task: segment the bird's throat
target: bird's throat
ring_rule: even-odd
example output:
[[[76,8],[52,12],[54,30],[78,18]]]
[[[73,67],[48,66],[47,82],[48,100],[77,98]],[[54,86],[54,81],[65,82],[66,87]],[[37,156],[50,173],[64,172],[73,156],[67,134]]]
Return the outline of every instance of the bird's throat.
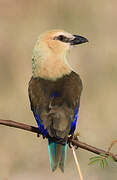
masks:
[[[45,59],[41,58],[37,59],[33,59],[32,62],[32,67],[33,77],[40,77],[48,80],[52,80],[54,81],[59,78],[63,77],[65,75],[70,74],[72,70],[71,69],[69,65],[66,60],[59,59],[54,57],[53,59],[52,56],[49,60],[49,58]]]

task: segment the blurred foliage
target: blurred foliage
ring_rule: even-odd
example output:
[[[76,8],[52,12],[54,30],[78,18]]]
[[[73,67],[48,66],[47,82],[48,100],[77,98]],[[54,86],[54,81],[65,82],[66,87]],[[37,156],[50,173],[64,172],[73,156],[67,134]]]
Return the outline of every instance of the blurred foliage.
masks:
[[[85,1],[79,0],[49,0],[51,1],[43,0],[34,1],[14,0],[0,0],[0,118],[7,119],[11,119],[20,122],[24,122],[28,124],[37,125],[30,110],[27,90],[29,81],[31,76],[31,59],[33,46],[39,34],[46,30],[56,28],[63,29],[74,34],[80,34],[89,39],[89,43],[72,49],[68,58],[70,63],[75,71],[79,73],[83,81],[83,90],[81,102],[78,126],[78,131],[80,131],[82,141],[84,141],[97,147],[103,148],[107,147],[113,139],[117,139],[117,131],[116,129],[117,123],[116,119],[117,115],[117,54],[116,46],[117,42],[117,1],[111,0],[89,0]],[[19,130],[1,126],[0,131],[0,180],[19,180],[48,179],[65,179],[63,180],[77,179],[77,174],[71,150],[68,150],[68,155],[64,175],[59,170],[54,173],[50,171],[49,159],[48,154],[47,141],[25,132]],[[110,169],[106,166],[102,171],[99,167],[88,166],[89,153],[78,149],[77,153],[83,174],[85,179],[90,180],[117,180],[117,172],[116,168]],[[117,147],[116,144],[113,150],[114,153]]]
[[[116,163],[113,157],[104,153],[99,154],[101,155],[91,157],[90,160],[89,165],[93,164],[97,164],[98,163],[99,164],[100,163],[101,168],[103,168],[109,165],[108,164],[109,161],[114,162]]]

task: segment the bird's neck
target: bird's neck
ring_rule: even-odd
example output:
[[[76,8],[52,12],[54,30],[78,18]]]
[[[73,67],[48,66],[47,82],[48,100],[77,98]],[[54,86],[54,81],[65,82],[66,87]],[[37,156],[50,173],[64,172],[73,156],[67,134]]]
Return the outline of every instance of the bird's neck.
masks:
[[[64,76],[65,75],[70,74],[72,70],[70,66],[67,61],[66,56],[65,54],[58,55],[58,56],[54,54],[49,54],[49,53],[43,56],[42,54],[37,56],[38,57],[33,57],[32,62],[32,67],[33,77],[40,77],[48,80],[52,80],[54,81]]]

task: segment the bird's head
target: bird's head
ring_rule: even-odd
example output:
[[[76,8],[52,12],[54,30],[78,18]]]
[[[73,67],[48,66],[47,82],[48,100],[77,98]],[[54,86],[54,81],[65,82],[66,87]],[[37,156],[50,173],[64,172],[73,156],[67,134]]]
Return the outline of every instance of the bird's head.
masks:
[[[40,35],[40,37],[39,37],[35,47],[36,47],[37,52],[38,51],[43,50],[41,51],[47,54],[47,52],[50,53],[61,55],[62,53],[62,55],[66,54],[66,53],[70,48],[72,46],[88,42],[89,41],[85,38],[81,36],[77,35],[73,35],[69,33],[64,31],[65,30],[50,30],[52,31],[48,31]]]
[[[73,35],[63,30],[51,30],[40,35],[36,43],[33,51],[32,60],[32,66],[33,76],[36,77],[38,76],[43,77],[47,79],[55,79],[71,72],[71,68],[68,63],[66,58],[66,54],[67,52],[70,48],[72,46],[84,43],[89,41],[87,39],[81,36],[77,35]]]

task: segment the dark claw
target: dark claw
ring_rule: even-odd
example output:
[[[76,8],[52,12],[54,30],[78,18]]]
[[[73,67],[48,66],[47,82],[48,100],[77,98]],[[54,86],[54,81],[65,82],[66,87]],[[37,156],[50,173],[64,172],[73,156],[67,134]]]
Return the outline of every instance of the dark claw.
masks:
[[[41,134],[37,133],[37,137],[40,137],[40,135]]]
[[[73,139],[78,141],[79,140],[77,135],[72,134],[68,139],[72,139],[71,140]],[[68,141],[68,144],[71,149],[73,145],[75,148],[76,149],[78,149],[78,146],[72,144],[72,142]]]
[[[45,137],[47,136],[43,136],[42,134],[43,139],[47,138]]]
[[[73,145],[72,142],[68,141],[67,142],[69,146],[69,148],[72,148]],[[68,138],[68,140],[73,139],[73,135],[69,135],[71,136]]]
[[[71,147],[73,146],[71,142],[68,142],[68,143],[69,148],[73,148]]]

